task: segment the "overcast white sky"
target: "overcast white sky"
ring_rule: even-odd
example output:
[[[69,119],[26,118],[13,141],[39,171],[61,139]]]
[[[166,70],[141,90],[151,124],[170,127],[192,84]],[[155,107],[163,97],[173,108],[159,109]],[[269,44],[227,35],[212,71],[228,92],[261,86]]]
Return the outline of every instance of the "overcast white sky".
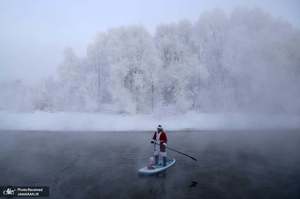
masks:
[[[300,0],[294,0],[195,0],[151,0],[147,1],[131,0],[111,0],[107,1],[97,0],[0,0],[0,81],[5,81],[17,79],[33,82],[46,76],[55,74],[56,69],[63,57],[63,51],[65,47],[73,47],[80,56],[84,55],[87,44],[92,41],[98,31],[104,31],[110,28],[125,25],[142,25],[152,31],[156,25],[162,23],[175,22],[182,19],[188,19],[194,22],[203,11],[219,8],[229,11],[238,6],[249,7],[259,7],[275,16],[290,22],[295,26],[300,28]]]

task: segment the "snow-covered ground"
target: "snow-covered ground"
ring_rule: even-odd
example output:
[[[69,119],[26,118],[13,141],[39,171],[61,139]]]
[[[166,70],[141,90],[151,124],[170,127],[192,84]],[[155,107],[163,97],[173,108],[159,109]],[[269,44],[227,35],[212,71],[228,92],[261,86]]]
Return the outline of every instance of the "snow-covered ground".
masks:
[[[108,131],[153,130],[158,124],[162,124],[167,130],[183,130],[187,129],[204,130],[233,129],[250,129],[273,128],[300,128],[300,116],[284,115],[247,114],[226,114],[190,113],[179,115],[171,115],[165,116],[157,114],[149,115],[121,115],[111,114],[89,113],[68,113],[64,112],[58,113],[39,112],[27,113],[0,112],[0,129],[11,130],[52,130],[50,131],[63,130],[98,131]]]

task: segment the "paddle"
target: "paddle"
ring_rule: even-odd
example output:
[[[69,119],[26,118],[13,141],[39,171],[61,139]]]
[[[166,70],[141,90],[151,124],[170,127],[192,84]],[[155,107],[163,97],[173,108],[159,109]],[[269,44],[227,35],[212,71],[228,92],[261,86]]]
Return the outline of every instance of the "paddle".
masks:
[[[194,160],[195,161],[197,161],[197,159],[185,153],[179,151],[175,149],[171,148],[167,146],[165,146],[166,148],[170,150],[178,153],[188,157]],[[155,145],[155,144],[159,145],[159,144],[153,141],[150,142]]]

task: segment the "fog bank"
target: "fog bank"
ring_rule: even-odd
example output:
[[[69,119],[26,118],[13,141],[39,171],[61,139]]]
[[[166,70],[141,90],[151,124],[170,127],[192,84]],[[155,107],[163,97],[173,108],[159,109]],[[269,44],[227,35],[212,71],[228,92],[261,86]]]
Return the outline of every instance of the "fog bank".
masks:
[[[0,112],[0,129],[11,130],[38,130],[61,131],[65,130],[72,131],[150,131],[154,130],[158,124],[162,124],[167,131],[172,130],[223,130],[262,129],[274,129],[287,128],[291,129],[300,128],[300,116],[290,115],[273,115],[253,114],[249,115],[241,114],[208,114],[191,112],[181,115],[164,115],[160,114],[138,115],[112,114],[78,113],[49,113],[45,112],[23,113]]]
[[[28,112],[35,111],[60,112],[89,112],[123,114],[150,114],[171,109],[174,114],[182,114],[190,111],[215,113],[222,112],[264,113],[273,114],[300,114],[300,31],[287,22],[282,21],[259,9],[238,8],[229,13],[217,9],[202,14],[197,21],[184,20],[169,24],[162,24],[156,27],[156,32],[152,34],[142,26],[127,26],[114,28],[98,33],[97,37],[87,46],[85,55],[77,55],[74,50],[69,48],[65,50],[64,59],[60,65],[56,78],[50,77],[33,86],[27,86],[23,81],[0,83],[0,110]]]

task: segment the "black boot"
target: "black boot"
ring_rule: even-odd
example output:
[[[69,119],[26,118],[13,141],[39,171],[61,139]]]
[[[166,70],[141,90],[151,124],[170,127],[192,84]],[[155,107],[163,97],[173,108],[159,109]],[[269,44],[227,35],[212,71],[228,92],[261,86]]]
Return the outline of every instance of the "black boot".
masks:
[[[157,155],[155,155],[155,165],[158,165],[159,160],[159,156]]]
[[[167,161],[167,157],[163,157],[163,166],[166,166]]]

